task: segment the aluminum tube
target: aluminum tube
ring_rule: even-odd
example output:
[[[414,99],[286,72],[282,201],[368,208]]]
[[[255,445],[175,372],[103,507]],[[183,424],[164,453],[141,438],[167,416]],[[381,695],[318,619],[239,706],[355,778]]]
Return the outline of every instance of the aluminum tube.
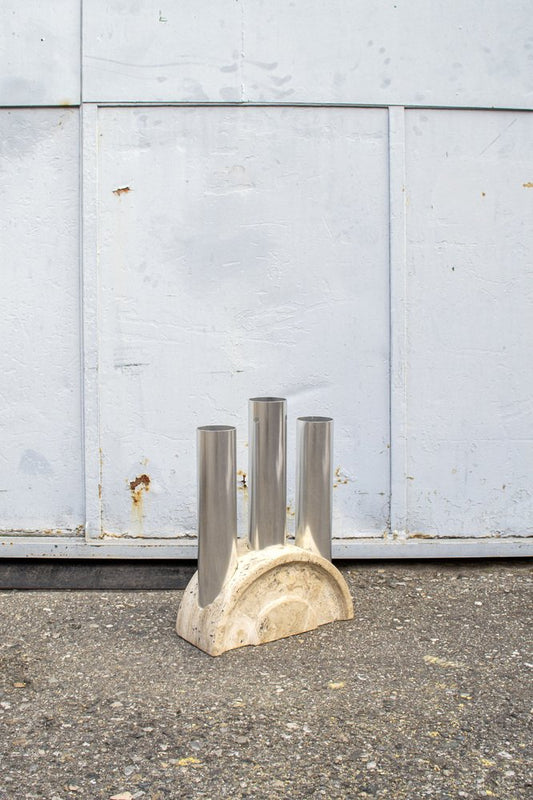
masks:
[[[249,536],[251,547],[256,550],[285,543],[286,513],[286,400],[282,398],[266,397],[249,399],[249,493],[250,499]]]
[[[331,561],[333,473],[332,475],[333,441],[333,419],[326,417],[316,417],[301,417],[297,419],[296,511],[296,532],[295,545],[317,553]]]
[[[211,603],[219,593],[226,579],[236,568],[237,525],[236,488],[236,428],[229,426],[214,425],[197,428],[198,503],[198,569],[199,605],[203,607]]]

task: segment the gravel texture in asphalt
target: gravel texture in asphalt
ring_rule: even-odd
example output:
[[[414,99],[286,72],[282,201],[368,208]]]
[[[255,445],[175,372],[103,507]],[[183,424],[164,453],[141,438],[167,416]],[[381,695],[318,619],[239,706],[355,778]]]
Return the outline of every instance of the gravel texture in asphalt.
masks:
[[[396,800],[479,798],[530,800],[533,796],[530,719],[533,669],[530,626],[532,563],[526,560],[509,562],[353,563],[342,567],[355,603],[355,619],[267,645],[233,651],[214,660],[178,638],[173,628],[182,591],[0,591],[0,800],[63,800],[213,798],[389,798]]]

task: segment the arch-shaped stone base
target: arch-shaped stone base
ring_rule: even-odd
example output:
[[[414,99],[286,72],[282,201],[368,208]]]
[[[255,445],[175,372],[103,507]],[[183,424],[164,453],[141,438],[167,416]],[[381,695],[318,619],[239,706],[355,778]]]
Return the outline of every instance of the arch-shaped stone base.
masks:
[[[257,645],[314,629],[331,621],[351,619],[353,615],[353,604],[346,584],[340,572],[327,560],[316,554],[292,545],[277,545],[258,551],[250,551],[239,557],[234,573],[228,579],[219,594],[211,604],[202,608],[198,603],[198,572],[194,575],[186,589],[179,609],[176,626],[177,633],[183,638],[209,654],[216,656],[229,650],[248,645]]]

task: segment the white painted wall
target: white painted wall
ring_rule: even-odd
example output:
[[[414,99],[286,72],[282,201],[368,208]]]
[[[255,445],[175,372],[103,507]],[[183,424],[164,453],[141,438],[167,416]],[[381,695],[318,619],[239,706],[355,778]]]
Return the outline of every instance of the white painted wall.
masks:
[[[387,526],[389,485],[387,163],[387,113],[384,109],[160,108],[101,108],[98,117],[98,204],[100,340],[100,445],[102,452],[103,528],[109,532],[139,536],[176,536],[176,519],[186,532],[195,530],[195,426],[225,420],[239,427],[239,468],[247,473],[247,398],[259,394],[280,394],[288,399],[290,432],[289,501],[294,509],[294,416],[322,411],[336,419],[336,459],[344,477],[337,482],[336,525],[338,532],[380,535]],[[152,482],[142,504],[132,502],[130,482],[145,472]]]
[[[533,410],[531,356],[533,325],[533,190],[530,185],[532,170],[533,114],[518,112],[440,111],[410,110],[406,118],[407,266],[407,326],[409,333],[407,357],[407,417],[410,434],[407,449],[408,496],[407,529],[441,536],[531,535],[533,520]]]
[[[0,111],[0,184],[2,188],[3,213],[0,218],[2,291],[0,295],[0,369],[1,381],[0,420],[2,445],[0,455],[0,530],[71,532],[84,524],[82,452],[79,259],[79,122],[77,109],[40,108],[36,109],[20,108]]]
[[[67,0],[2,0],[0,7],[0,106],[68,106],[80,103],[80,23],[81,15],[80,4]]]
[[[84,5],[84,100],[95,102],[222,102],[226,101],[382,105],[430,105],[474,107],[530,108],[533,97],[533,26],[529,0],[483,0],[463,0],[453,3],[436,0],[292,0],[219,0],[215,3],[186,0],[162,3],[127,0],[94,0]]]
[[[521,553],[532,531],[532,382],[529,354],[533,330],[532,222],[533,24],[529,2],[467,1],[460,4],[387,2],[224,0],[220,3],[101,0],[83,4],[26,0],[4,3],[0,31],[0,166],[5,212],[0,218],[3,292],[0,298],[1,371],[0,544],[8,555],[96,553],[99,543],[108,555],[186,555],[195,525],[194,427],[216,421],[238,425],[240,470],[246,471],[246,399],[259,393],[281,394],[289,398],[289,502],[293,503],[294,418],[299,414],[328,413],[336,419],[335,552],[340,555],[431,554]],[[129,483],[143,473],[150,476],[150,490],[135,504]],[[241,531],[245,528],[246,496],[240,491]]]

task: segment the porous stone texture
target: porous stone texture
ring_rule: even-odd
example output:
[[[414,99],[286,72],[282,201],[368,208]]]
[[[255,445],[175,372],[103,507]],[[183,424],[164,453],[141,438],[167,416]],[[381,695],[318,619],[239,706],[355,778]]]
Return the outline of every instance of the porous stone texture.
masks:
[[[181,637],[212,656],[217,656],[227,651],[248,645],[257,645],[305,632],[334,621],[353,619],[353,604],[345,581],[340,573],[329,561],[318,555],[291,545],[277,545],[258,551],[250,551],[240,556],[235,570],[213,602],[202,608],[198,602],[198,572],[193,576],[185,592],[177,617],[176,630]]]

